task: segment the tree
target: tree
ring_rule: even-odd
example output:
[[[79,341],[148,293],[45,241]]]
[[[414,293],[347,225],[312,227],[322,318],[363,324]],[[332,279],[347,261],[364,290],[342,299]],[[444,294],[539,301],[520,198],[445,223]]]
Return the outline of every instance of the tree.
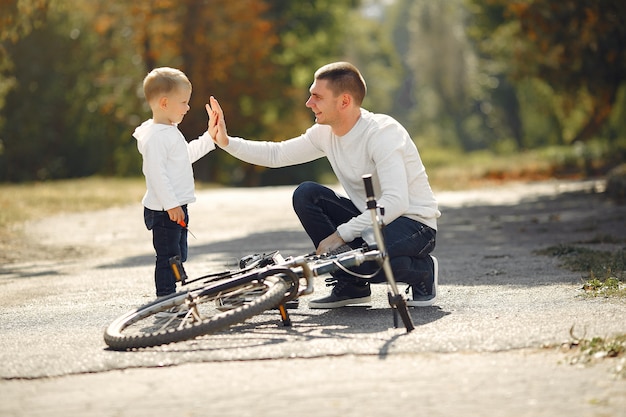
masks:
[[[0,112],[5,105],[5,98],[9,91],[14,88],[16,84],[16,80],[12,73],[13,67],[13,63],[8,49],[22,38],[30,33],[34,28],[38,27],[45,22],[49,3],[49,0],[26,0],[22,1],[12,0],[0,0]],[[6,145],[1,135],[0,138],[0,162],[5,158],[4,151]],[[7,119],[0,113],[0,132]],[[2,165],[0,164],[0,171],[2,171]]]
[[[409,128],[420,135],[428,137],[442,146],[459,148],[466,150],[482,149],[491,145],[494,135],[487,123],[481,88],[481,80],[475,52],[465,30],[469,14],[461,0],[441,2],[419,0],[398,2],[397,5],[403,7],[403,11],[397,14],[397,18],[405,22],[407,33],[404,60],[410,78],[407,83],[412,91],[409,101],[414,103]]]
[[[215,95],[223,104],[232,134],[266,140],[282,139],[301,133],[312,121],[311,113],[303,105],[313,71],[320,64],[339,57],[343,47],[342,17],[355,0],[303,2],[298,0],[267,1],[263,0],[216,0],[209,2],[197,0],[147,0],[139,2],[111,2],[103,0],[0,0],[0,48],[0,105],[5,98],[12,104],[0,109],[0,180],[29,180],[89,175],[95,173],[124,175],[140,173],[140,158],[131,135],[134,128],[150,115],[141,90],[141,81],[148,71],[158,66],[173,66],[185,71],[193,83],[192,109],[180,126],[186,137],[193,138],[206,129],[206,114],[204,107],[209,95]],[[261,185],[271,174],[263,169],[239,162],[223,152],[216,152],[196,164],[195,169],[200,179],[230,184]],[[317,175],[318,163],[283,171],[279,181],[292,181]],[[307,176],[306,169],[316,173]]]
[[[4,42],[8,40],[14,43],[24,36],[31,32],[35,28],[39,27],[46,19],[50,0],[0,0],[0,41]]]
[[[476,90],[480,100],[481,113],[484,118],[486,125],[490,127],[492,136],[492,146],[499,142],[506,142],[510,137],[518,151],[528,148],[522,115],[522,104],[520,100],[520,88],[513,81],[510,75],[515,65],[510,60],[510,47],[514,42],[512,35],[511,24],[507,24],[503,18],[503,6],[482,0],[471,0],[464,3],[469,14],[466,30],[468,37],[471,41],[471,47],[475,51],[477,62]]]
[[[484,13],[489,19],[482,19],[484,33],[506,32],[511,41],[500,58],[508,59],[509,76],[515,82],[528,78],[535,78],[541,80],[551,87],[557,99],[555,103],[561,126],[566,126],[573,131],[564,138],[569,142],[585,141],[595,136],[609,117],[617,99],[617,92],[626,79],[626,4],[620,0],[532,0],[511,2],[504,0],[471,1],[475,10]],[[484,42],[493,44],[493,40],[485,35]]]
[[[115,139],[120,136],[121,126],[110,121],[102,109],[98,107],[95,97],[102,96],[95,76],[98,65],[90,53],[89,36],[84,36],[64,7],[51,6],[45,19],[15,41],[5,45],[12,64],[3,75],[3,80],[12,76],[15,81],[5,97],[6,103],[2,113],[6,121],[0,129],[3,146],[0,158],[0,174],[3,179],[13,181],[40,180],[83,176],[106,171],[108,157],[112,152]]]
[[[236,135],[264,140],[282,139],[298,134],[310,124],[310,114],[303,105],[306,92],[302,75],[306,72],[306,82],[310,83],[314,67],[326,51],[339,51],[343,43],[332,41],[344,2],[331,1],[305,2],[290,0],[270,2],[259,0],[215,0],[209,8],[205,3],[195,0],[153,0],[131,4],[102,2],[96,17],[98,31],[109,39],[127,31],[131,34],[126,41],[136,52],[145,73],[154,67],[164,65],[178,67],[188,75],[193,85],[191,109],[180,127],[186,137],[193,138],[206,128],[206,114],[203,109],[209,95],[217,96],[224,108],[230,132]],[[221,152],[217,152],[195,164],[196,178],[230,184],[257,185],[263,183],[263,176],[270,175],[265,168],[245,164]],[[281,176],[281,181],[295,181],[296,168]]]

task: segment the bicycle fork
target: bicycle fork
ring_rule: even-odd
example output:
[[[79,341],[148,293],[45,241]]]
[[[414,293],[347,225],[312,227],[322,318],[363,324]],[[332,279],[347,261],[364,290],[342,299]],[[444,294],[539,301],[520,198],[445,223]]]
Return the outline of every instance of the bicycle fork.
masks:
[[[387,254],[382,233],[382,220],[378,214],[378,205],[374,193],[371,174],[362,175],[366,192],[367,202],[367,208],[371,214],[374,233],[378,248],[382,256],[382,267],[386,277],[389,289],[388,294],[389,303],[392,309],[394,327],[398,328],[398,321],[397,316],[399,313],[407,332],[414,330],[414,325],[408,311],[406,301],[399,291],[391,268],[389,258]]]

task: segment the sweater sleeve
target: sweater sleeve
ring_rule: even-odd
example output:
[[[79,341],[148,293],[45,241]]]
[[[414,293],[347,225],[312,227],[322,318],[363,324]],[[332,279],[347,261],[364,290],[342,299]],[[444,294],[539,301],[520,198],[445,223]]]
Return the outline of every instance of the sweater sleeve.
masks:
[[[215,149],[215,144],[213,140],[207,131],[202,135],[198,138],[189,142],[187,148],[189,156],[190,162],[193,163],[201,158],[211,151]]]
[[[258,141],[247,140],[236,137],[229,137],[229,145],[223,149],[240,160],[253,164],[273,168],[302,164],[317,159],[324,156],[324,152],[315,145],[305,133],[301,136],[280,142]]]

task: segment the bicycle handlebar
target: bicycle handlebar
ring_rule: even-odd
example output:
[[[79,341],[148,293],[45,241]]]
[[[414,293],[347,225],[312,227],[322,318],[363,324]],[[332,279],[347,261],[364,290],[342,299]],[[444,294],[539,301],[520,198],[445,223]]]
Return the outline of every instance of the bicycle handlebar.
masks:
[[[286,297],[305,295],[314,293],[314,277],[333,272],[341,269],[352,274],[347,268],[358,266],[367,261],[376,261],[385,274],[389,290],[388,297],[394,313],[394,324],[397,328],[397,314],[399,314],[408,332],[415,329],[408,311],[406,302],[398,290],[397,286],[386,250],[382,231],[383,223],[382,218],[384,214],[383,208],[378,206],[374,194],[372,175],[363,175],[363,180],[367,198],[367,209],[371,212],[372,223],[377,249],[361,248],[338,254],[320,256],[313,254],[297,256],[285,259],[276,251],[271,254],[254,255],[244,262],[240,261],[240,268],[244,267],[241,271],[205,276],[218,280],[229,277],[235,280],[241,281],[278,275],[293,281],[293,290]],[[300,291],[300,278],[306,280],[306,287]],[[368,279],[380,271],[368,276],[352,273],[358,277]],[[177,273],[177,278],[182,280],[183,285],[187,282],[187,277],[180,277]],[[248,264],[248,260],[253,262]]]
[[[372,176],[371,174],[367,174],[362,177],[364,184],[366,193],[366,197],[367,199],[371,199],[375,197],[372,181]]]
[[[375,250],[364,252],[363,248],[354,250],[330,257],[326,258],[315,256],[299,256],[286,259],[269,269],[278,271],[282,268],[293,268],[298,269],[298,276],[306,280],[306,286],[304,290],[299,291],[299,295],[307,295],[314,292],[314,286],[313,277],[336,271],[340,266],[346,268],[358,266],[367,261],[381,261],[382,255],[379,251]]]

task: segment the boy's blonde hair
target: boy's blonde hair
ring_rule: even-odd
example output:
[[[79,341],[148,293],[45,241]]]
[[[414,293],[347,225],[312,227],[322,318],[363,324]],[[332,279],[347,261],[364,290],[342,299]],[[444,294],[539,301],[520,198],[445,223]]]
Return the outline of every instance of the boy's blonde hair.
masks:
[[[184,87],[191,89],[191,83],[185,74],[181,71],[177,69],[166,67],[161,67],[152,70],[144,79],[143,83],[143,87],[145,98],[149,102],[163,95],[171,92],[177,88]]]

